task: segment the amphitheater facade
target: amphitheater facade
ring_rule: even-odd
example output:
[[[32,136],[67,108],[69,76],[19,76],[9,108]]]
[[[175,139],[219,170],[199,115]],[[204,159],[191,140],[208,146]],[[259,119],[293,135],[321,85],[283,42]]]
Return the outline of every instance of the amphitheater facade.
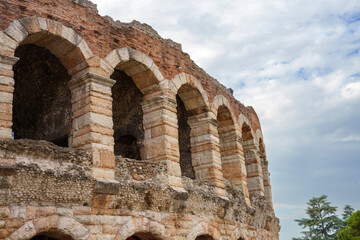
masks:
[[[99,15],[95,5],[85,0],[0,0],[0,239],[15,240],[96,240],[168,240],[274,240],[279,238],[279,220],[274,214],[265,145],[259,120],[253,107],[246,107],[234,98],[231,91],[203,71],[181,49],[181,45],[169,39],[163,39],[149,26],[138,22],[124,23]]]

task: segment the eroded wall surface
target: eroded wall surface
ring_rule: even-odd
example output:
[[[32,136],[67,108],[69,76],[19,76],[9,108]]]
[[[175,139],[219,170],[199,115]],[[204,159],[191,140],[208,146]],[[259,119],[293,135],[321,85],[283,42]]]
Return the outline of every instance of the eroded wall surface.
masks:
[[[251,206],[246,204],[243,193],[230,182],[226,182],[228,200],[217,195],[213,185],[209,182],[199,181],[184,177],[184,191],[179,191],[166,183],[167,168],[165,164],[116,157],[116,178],[120,185],[111,186],[98,181],[91,176],[90,163],[91,158],[87,152],[80,150],[65,149],[44,141],[24,140],[0,140],[0,158],[8,164],[2,164],[1,172],[0,225],[0,239],[29,239],[42,233],[56,232],[57,236],[69,236],[73,239],[126,239],[135,234],[147,233],[152,235],[141,239],[194,239],[198,236],[208,234],[214,239],[277,239],[278,221],[270,205],[266,203],[262,197],[254,196]]]

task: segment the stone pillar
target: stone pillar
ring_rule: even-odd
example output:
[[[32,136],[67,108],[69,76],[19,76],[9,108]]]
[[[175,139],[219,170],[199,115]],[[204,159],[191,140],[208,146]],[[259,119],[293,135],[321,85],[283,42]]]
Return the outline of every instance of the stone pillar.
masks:
[[[191,149],[192,163],[195,171],[195,175],[196,179],[205,180],[211,181],[214,185],[217,192],[220,197],[226,198],[225,186],[223,176],[221,165],[221,160],[219,142],[217,127],[219,122],[213,117],[209,116],[208,112],[189,117],[188,122],[191,129],[190,138],[191,136]]]
[[[144,154],[146,160],[166,162],[168,170],[169,180],[169,184],[174,187],[182,187],[181,178],[181,171],[179,159],[178,128],[176,110],[176,99],[174,94],[159,92],[156,91],[145,95],[143,97],[142,107],[144,116],[143,115],[144,138]]]
[[[69,85],[72,95],[72,108],[73,114],[72,131],[70,141],[72,147],[77,148],[81,148],[92,152],[93,156],[93,177],[98,178],[107,179],[111,180],[115,179],[115,164],[114,147],[113,130],[112,107],[112,100],[111,87],[115,84],[115,80],[110,79],[90,72],[80,75],[75,75],[69,83]]]
[[[220,134],[221,142],[220,140],[221,148],[221,154],[222,170],[224,177],[237,186],[241,189],[244,194],[245,199],[248,204],[250,204],[248,188],[247,187],[247,176],[245,162],[244,153],[242,145],[239,131],[236,131],[234,125],[229,125],[222,128],[218,130]]]
[[[268,161],[266,160],[266,156],[267,155],[263,154],[260,156],[261,160],[263,176],[264,192],[266,201],[273,207],[272,200],[272,196],[270,180],[270,174],[268,170]]]
[[[264,196],[264,190],[263,177],[260,157],[259,157],[258,153],[258,149],[254,141],[254,139],[249,139],[251,140],[244,141],[243,144],[245,159],[247,173],[248,185],[247,183],[249,194],[256,193],[262,196]]]
[[[13,76],[14,78],[14,73],[12,69],[13,65],[20,59],[4,55],[0,55],[0,139],[12,139],[12,130],[11,128],[13,124],[12,119],[12,107],[13,101],[14,81]]]

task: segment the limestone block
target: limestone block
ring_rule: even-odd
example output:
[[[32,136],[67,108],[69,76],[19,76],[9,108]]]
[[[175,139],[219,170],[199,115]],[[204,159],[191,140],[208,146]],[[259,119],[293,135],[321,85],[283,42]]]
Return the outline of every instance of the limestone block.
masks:
[[[79,64],[86,59],[84,57],[77,47],[70,52],[62,56],[61,57],[60,59],[62,63],[67,69],[71,69]]]
[[[30,35],[38,32],[41,31],[39,24],[39,23],[36,17],[26,17],[28,18],[23,18],[19,20],[21,23],[25,28],[29,34]]]
[[[65,217],[60,217],[58,227],[60,229],[69,235],[74,237],[74,239],[85,240],[87,240],[90,235],[89,231],[83,226],[76,222],[74,219]]]
[[[0,44],[10,49],[15,50],[17,47],[19,43],[17,42],[9,36],[2,31],[0,31]]]
[[[119,56],[120,60],[121,63],[126,62],[130,60],[130,56],[128,48],[120,48],[122,49],[118,49],[117,52]]]
[[[126,222],[127,223],[123,225],[120,229],[118,233],[119,236],[120,234],[121,239],[126,239],[131,236],[135,233],[135,228],[134,223],[130,220]]]
[[[98,82],[92,81],[86,84],[86,91],[94,91],[111,96],[112,95],[111,88],[110,86],[106,85],[105,86],[102,82]]]
[[[119,54],[117,53],[119,52],[115,50],[111,52],[110,52],[105,59],[110,65],[111,67],[115,69],[118,64],[119,64],[121,60]]]
[[[113,169],[96,168],[94,166],[93,171],[93,177],[97,178],[110,179],[115,179],[115,174]]]
[[[53,54],[59,58],[69,53],[74,50],[74,45],[67,41],[66,39],[57,37],[55,38],[50,37],[48,41],[46,43],[45,40],[40,41],[42,45],[46,45],[45,47],[50,50]]]
[[[48,31],[47,22],[45,18],[37,18],[37,19],[39,26],[40,29],[43,30],[47,31],[47,29]]]
[[[26,208],[22,206],[13,206],[11,207],[10,208],[11,214],[11,218],[24,218],[25,220],[26,216]]]
[[[88,59],[94,56],[94,55],[91,50],[88,46],[85,40],[81,40],[79,44],[78,43],[77,47],[81,53],[83,57],[83,59]]]
[[[5,113],[11,116],[12,114],[12,104],[10,103],[6,103],[0,102],[0,114],[3,113]],[[11,120],[11,119],[12,118],[8,119]]]
[[[13,39],[19,44],[26,38],[29,34],[24,26],[17,20],[16,20],[12,22],[9,27],[4,30],[4,33],[11,37]]]
[[[60,216],[71,217],[73,217],[73,210],[71,209],[66,208],[62,207],[58,207],[56,210],[56,214]]]
[[[131,77],[139,74],[144,72],[148,70],[148,68],[144,65],[141,63],[140,63],[136,65],[131,67],[124,70],[125,71],[127,75]]]
[[[0,139],[11,139],[12,137],[12,130],[10,128],[6,128],[0,127]]]
[[[144,54],[134,49],[130,48],[128,48],[129,55],[130,59],[134,60],[140,63],[143,63]]]
[[[62,29],[60,36],[65,39],[74,46],[76,46],[83,40],[73,29],[63,26]]]
[[[61,36],[62,30],[63,25],[60,23],[59,22],[48,19],[47,20],[46,19],[47,23],[48,32],[58,36]]]
[[[103,150],[99,150],[100,160],[100,167],[103,168],[111,168],[111,169],[115,168],[115,158],[114,153],[113,151]]]
[[[93,124],[107,128],[113,128],[113,121],[111,117],[96,113],[94,113],[90,112],[86,114],[76,119],[75,118],[76,124],[76,129],[80,129],[86,126],[87,125],[93,125]],[[1,99],[1,94],[0,96],[0,101]]]
[[[36,230],[37,233],[47,232],[57,228],[58,226],[59,220],[59,216],[54,215],[54,216],[38,218],[32,221]]]
[[[95,185],[94,192],[97,193],[108,194],[115,195],[119,193],[119,182],[115,180],[104,179],[98,178]],[[112,219],[110,221],[105,223],[103,222],[100,223],[109,225],[114,224],[114,220],[116,219]],[[97,224],[97,220],[95,218],[95,224]],[[107,219],[104,216],[102,219]],[[109,217],[106,217],[109,218],[110,216]],[[113,217],[111,216],[113,218],[115,217]]]
[[[91,235],[101,235],[102,233],[103,226],[101,225],[90,225],[92,226],[88,226],[89,232],[90,230]]]
[[[36,235],[36,231],[34,226],[32,222],[30,221],[25,224],[20,228],[14,232],[14,233],[9,236],[9,240],[27,240],[31,238]]]

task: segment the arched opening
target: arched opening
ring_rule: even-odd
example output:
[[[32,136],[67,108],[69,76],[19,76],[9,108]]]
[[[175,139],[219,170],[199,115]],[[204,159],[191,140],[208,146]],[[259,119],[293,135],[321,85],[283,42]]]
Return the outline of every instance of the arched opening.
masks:
[[[71,95],[68,83],[71,78],[68,74],[67,70],[58,58],[45,48],[30,44],[26,44],[18,47],[14,55],[21,59],[13,66],[15,84],[14,88],[13,109],[13,131],[15,140],[25,138],[36,140],[46,140],[63,147],[68,147],[68,138],[70,134],[72,119],[72,114]]]
[[[72,240],[74,239],[70,236],[64,234],[56,233],[43,233],[45,234],[41,234],[37,235],[30,239],[31,240]]]
[[[150,233],[137,233],[133,235],[132,236],[127,238],[126,240],[159,240],[161,239],[157,237]]]
[[[220,144],[220,151],[223,173],[224,177],[230,181],[232,181],[240,171],[240,166],[234,169],[234,157],[236,160],[237,156],[236,135],[234,125],[229,109],[223,105],[218,108],[217,121],[219,122],[218,129],[219,138]]]
[[[124,157],[140,160],[142,159],[141,153],[143,146],[144,135],[143,124],[143,113],[141,104],[142,100],[142,94],[133,81],[123,70],[115,70],[111,77],[113,79],[117,81],[112,88],[113,104],[112,103],[114,130],[114,139],[115,143],[114,150],[115,155],[120,155]]]
[[[262,172],[263,176],[263,180],[264,190],[265,199],[272,205],[272,197],[270,181],[270,174],[268,170],[268,162],[266,156],[265,146],[263,141],[262,138],[259,138],[259,151],[261,163]]]
[[[192,159],[192,150],[194,149],[191,142],[191,138],[193,130],[190,124],[191,121],[197,121],[199,117],[197,116],[207,111],[204,100],[198,89],[193,86],[189,84],[183,84],[179,89],[176,96],[177,104],[178,131],[178,135],[180,156],[180,164],[182,175],[188,177],[192,179],[196,178],[193,164]]]
[[[242,129],[242,135],[244,154],[246,166],[248,182],[248,190],[250,194],[255,193],[264,196],[264,187],[262,169],[261,164],[261,160],[258,154],[258,150],[256,144],[255,146],[254,138],[249,125],[243,122]]]
[[[242,126],[242,138],[244,142],[248,141],[253,139],[253,135],[252,135],[250,126],[245,123]]]
[[[213,237],[207,234],[205,235],[201,235],[196,237],[195,240],[213,240]]]
[[[195,174],[194,169],[192,163],[191,154],[190,131],[191,130],[188,121],[189,114],[186,109],[184,103],[181,98],[177,95],[176,94],[177,108],[178,130],[179,151],[180,157],[180,165],[182,176],[184,176],[188,177],[192,179],[195,179]]]

